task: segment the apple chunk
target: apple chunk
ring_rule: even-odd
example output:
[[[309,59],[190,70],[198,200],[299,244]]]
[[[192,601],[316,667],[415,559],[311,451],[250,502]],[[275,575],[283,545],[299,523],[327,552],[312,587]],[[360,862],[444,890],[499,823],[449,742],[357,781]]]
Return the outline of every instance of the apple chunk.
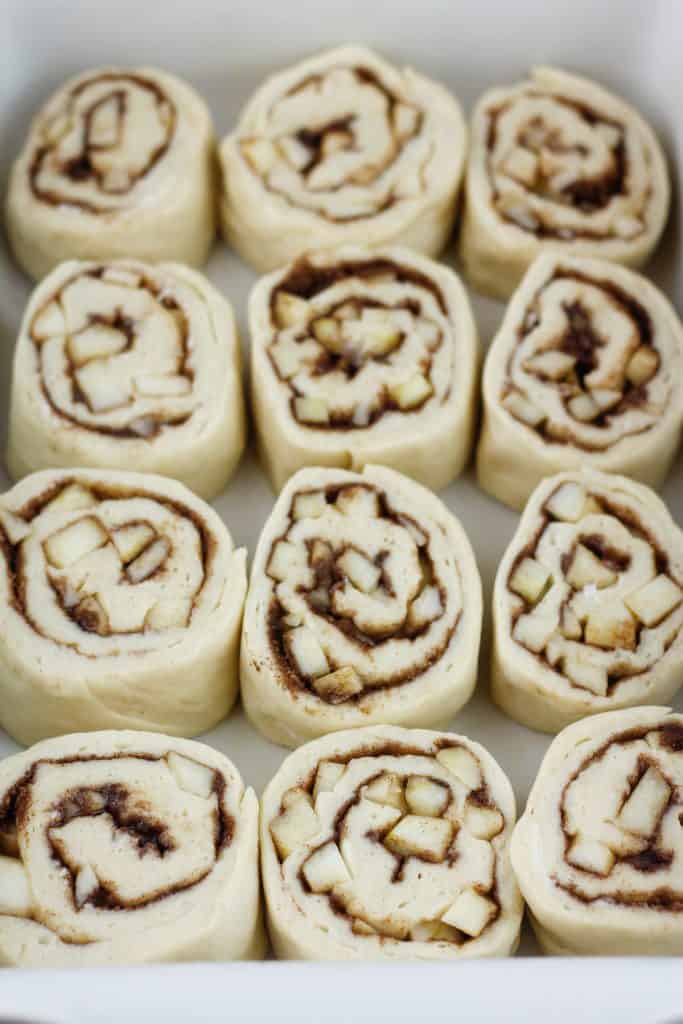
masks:
[[[320,828],[320,822],[308,798],[302,793],[300,799],[292,799],[282,813],[271,822],[270,831],[278,853],[282,861],[300,846],[317,834]]]
[[[623,602],[617,598],[596,607],[591,611],[586,622],[584,638],[585,642],[609,650],[621,649],[635,650],[637,635],[637,625],[636,620]]]
[[[683,590],[669,577],[661,573],[648,583],[625,598],[625,603],[636,616],[642,622],[649,628],[658,624],[683,601]]]
[[[456,746],[441,749],[436,756],[437,761],[448,771],[452,774],[471,790],[478,789],[482,783],[481,769],[475,756],[464,747]]]
[[[534,559],[525,556],[517,565],[509,580],[509,586],[511,590],[532,604],[536,604],[545,592],[551,579],[551,573],[540,563]]]
[[[167,765],[180,789],[208,800],[214,790],[215,776],[214,771],[207,766],[187,757],[178,754],[171,751],[166,758]]]
[[[385,838],[384,844],[391,852],[403,857],[414,856],[433,863],[443,862],[453,838],[453,827],[451,822],[445,819],[419,815],[405,815]]]
[[[335,885],[349,881],[351,877],[337,845],[334,841],[330,841],[313,852],[302,865],[302,872],[311,890],[315,893],[329,892]]]
[[[416,815],[439,817],[443,814],[448,806],[451,797],[448,787],[442,782],[423,776],[414,775],[409,778],[406,787],[406,801],[411,812]]]
[[[312,686],[316,693],[323,699],[333,704],[341,703],[363,692],[363,684],[355,669],[349,665],[332,672],[314,679]]]
[[[0,915],[8,915],[20,917],[31,917],[33,901],[28,874],[21,861],[0,855]]]
[[[580,590],[592,583],[599,589],[607,587],[615,583],[618,575],[605,566],[601,560],[588,548],[579,543],[576,547],[566,577],[567,581],[573,589]]]
[[[444,923],[452,926],[473,938],[478,937],[493,918],[497,915],[498,909],[496,904],[474,889],[465,889],[459,895],[451,907],[441,918]]]
[[[86,516],[50,535],[44,543],[44,549],[49,562],[57,568],[62,569],[67,568],[75,563],[88,554],[104,545],[108,538],[106,532],[98,520],[91,516]]]

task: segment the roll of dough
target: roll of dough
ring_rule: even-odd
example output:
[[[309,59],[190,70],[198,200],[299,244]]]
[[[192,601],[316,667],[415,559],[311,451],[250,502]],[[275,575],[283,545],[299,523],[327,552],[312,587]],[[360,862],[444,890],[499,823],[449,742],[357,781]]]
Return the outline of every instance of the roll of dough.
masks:
[[[469,457],[477,410],[479,350],[476,328],[466,292],[452,270],[401,248],[346,247],[306,255],[282,270],[262,279],[252,291],[249,316],[252,345],[252,397],[262,458],[275,489],[279,489],[293,472],[307,465],[328,465],[361,470],[368,462],[390,465],[437,491],[452,481],[463,469]]]
[[[439,253],[450,236],[463,169],[466,146],[466,127],[458,101],[440,85],[408,68],[399,70],[366,48],[348,45],[313,57],[269,78],[254,95],[243,112],[235,132],[225,138],[220,148],[223,182],[221,218],[224,235],[245,260],[261,272],[273,270],[309,249],[344,244],[403,244],[431,256]]]
[[[371,465],[360,474],[328,469],[307,469],[296,474],[282,492],[263,531],[255,555],[245,613],[241,653],[242,698],[246,712],[257,729],[271,741],[290,747],[332,731],[382,723],[422,726],[446,725],[471,695],[475,685],[482,616],[481,583],[470,544],[459,522],[432,493],[392,470]]]
[[[551,67],[534,68],[529,79],[514,86],[489,90],[479,101],[472,120],[471,144],[466,177],[466,200],[460,248],[467,276],[478,289],[499,298],[508,298],[535,257],[543,250],[597,256],[636,268],[646,262],[657,244],[669,213],[670,185],[665,157],[652,129],[633,107],[593,82]]]
[[[271,938],[277,957],[309,960],[400,959],[445,960],[511,954],[517,946],[523,905],[509,864],[509,840],[515,817],[514,797],[508,779],[491,755],[477,743],[453,734],[377,726],[339,733],[308,744],[287,758],[263,794],[261,820],[262,873]]]
[[[587,471],[561,474],[541,483],[532,496],[498,569],[494,589],[493,697],[505,712],[526,726],[553,733],[585,715],[642,704],[668,701],[683,683],[683,534],[660,499],[649,489],[626,478]]]
[[[131,261],[63,263],[37,287],[28,305],[15,351],[9,437],[8,466],[15,479],[42,468],[77,466],[132,469],[175,477],[208,500],[224,488],[242,453],[245,439],[245,417],[241,385],[240,346],[231,305],[201,275],[181,265],[152,265]]]
[[[681,826],[683,770],[683,717],[661,706],[606,713],[568,727],[552,743],[541,766],[524,813],[513,834],[511,849],[513,868],[531,912],[533,927],[546,953],[582,955],[682,955],[683,933],[680,916],[683,903]]]
[[[0,499],[0,724],[23,745],[72,731],[118,728],[150,729],[177,735],[195,735],[214,726],[228,713],[237,695],[239,634],[246,587],[246,551],[234,550],[229,533],[215,512],[180,484],[163,477],[113,471],[75,470],[31,474]]]
[[[483,380],[484,412],[482,433],[477,452],[477,467],[480,486],[500,500],[520,510],[540,479],[557,472],[585,466],[628,475],[656,488],[663,482],[679,447],[683,422],[683,327],[672,305],[658,289],[639,274],[602,261],[545,254],[535,261],[513,298],[487,356]]]
[[[171,75],[151,67],[133,70],[108,67],[85,72],[63,84],[33,119],[23,148],[12,169],[7,199],[6,222],[10,244],[19,265],[37,280],[63,260],[132,257],[151,261],[176,260],[200,267],[206,260],[215,234],[214,195],[215,140],[209,110],[193,88]]]
[[[176,961],[247,959],[262,956],[265,946],[259,902],[258,855],[258,802],[251,788],[246,791],[237,769],[225,756],[202,744],[146,733],[114,731],[49,739],[0,763],[0,965],[33,967],[72,967]]]

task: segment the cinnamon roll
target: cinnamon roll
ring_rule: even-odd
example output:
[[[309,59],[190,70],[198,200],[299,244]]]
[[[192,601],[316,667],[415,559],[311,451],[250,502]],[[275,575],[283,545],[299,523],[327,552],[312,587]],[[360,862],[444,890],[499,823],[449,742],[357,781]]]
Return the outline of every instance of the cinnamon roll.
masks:
[[[66,82],[34,117],[23,148],[11,171],[5,218],[9,240],[17,262],[31,277],[40,278],[65,259],[137,258],[150,261],[175,260],[197,266],[205,263],[215,232],[214,201],[214,135],[209,111],[200,96],[186,83],[167,73],[152,68],[128,69],[109,67],[88,71]]]
[[[201,275],[181,265],[163,264],[155,266],[130,260],[60,264],[38,287],[29,302],[15,350],[8,453],[9,470],[16,479],[41,468],[78,466],[136,469],[174,477],[208,500],[221,492],[240,458],[245,442],[245,417],[241,386],[240,347],[231,305]]]
[[[258,802],[252,789],[246,789],[236,768],[225,756],[202,744],[141,732],[113,731],[90,734],[78,734],[45,741],[0,763],[0,965],[34,967],[78,967],[170,961],[247,959],[262,956],[265,946],[259,903],[258,852]]]
[[[543,251],[596,256],[636,268],[646,262],[657,244],[669,213],[670,185],[666,161],[654,132],[633,107],[593,82],[557,69],[545,67],[533,69],[529,79],[516,85],[487,91],[478,103],[472,120],[471,145],[466,178],[466,202],[460,248],[467,276],[478,289],[499,298],[508,298],[535,257]]]
[[[466,129],[459,103],[440,85],[408,68],[400,70],[366,48],[348,45],[313,57],[269,78],[254,95],[243,112],[235,132],[224,140],[219,150],[223,173],[221,218],[224,235],[245,260],[261,272],[273,270],[312,248],[349,244],[403,244],[431,256],[443,249],[452,227],[465,156]]]
[[[246,587],[245,550],[234,550],[228,531],[215,512],[180,484],[163,477],[113,471],[46,471],[29,476],[0,498],[0,725],[19,742],[29,744],[43,738],[75,731],[127,727],[192,736],[214,726],[228,713],[237,695],[239,634]]]
[[[683,535],[658,497],[647,488],[626,478],[585,470],[548,478],[534,492],[496,574],[493,602],[494,633],[492,687],[494,699],[506,713],[526,726],[553,733],[579,718],[596,712],[668,701],[683,683]]]
[[[476,416],[479,351],[476,328],[466,292],[452,270],[401,248],[344,247],[305,255],[287,267],[262,279],[252,291],[249,316],[252,345],[252,396],[262,457],[275,490],[280,488],[294,471],[307,465],[325,465],[359,469],[371,462],[392,466],[432,488],[441,489],[462,471],[469,457]]]
[[[681,862],[683,851],[681,824],[683,817],[682,783],[683,717],[662,706],[607,713],[568,727],[552,743],[541,766],[524,813],[513,834],[511,852],[514,871],[531,912],[531,919],[539,942],[547,953],[578,955],[682,955],[683,949]]]
[[[583,466],[625,474],[656,488],[663,482],[679,447],[683,422],[683,326],[672,305],[656,287],[639,274],[603,261],[546,254],[536,259],[513,298],[487,356],[483,380],[484,412],[482,433],[477,452],[479,485],[498,499],[520,510],[538,481],[550,474]]]
[[[377,726],[339,733],[308,744],[287,758],[263,794],[261,817],[262,872],[271,938],[277,957],[307,960],[407,959],[444,960],[511,954],[517,946],[523,905],[510,868],[508,846],[515,815],[514,795],[506,776],[491,755],[478,744],[455,734]]]
[[[322,468],[299,471],[283,490],[261,535],[254,559],[244,621],[241,655],[242,700],[248,716],[259,731],[274,742],[290,747],[332,731],[382,723],[427,726],[448,722],[471,695],[475,684],[482,615],[481,583],[472,550],[461,525],[432,493],[392,470],[370,465],[360,474]]]

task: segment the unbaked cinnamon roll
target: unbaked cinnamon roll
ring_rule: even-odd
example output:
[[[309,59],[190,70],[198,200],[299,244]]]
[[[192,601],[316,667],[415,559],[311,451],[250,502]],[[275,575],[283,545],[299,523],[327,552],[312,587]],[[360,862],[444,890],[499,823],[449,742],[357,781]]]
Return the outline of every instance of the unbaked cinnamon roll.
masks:
[[[632,106],[593,82],[551,67],[535,68],[528,79],[514,86],[491,90],[480,99],[473,116],[466,182],[466,203],[460,249],[467,275],[478,289],[504,300],[510,295],[533,260],[542,251],[557,251],[567,254],[596,256],[637,268],[649,258],[659,239],[669,213],[670,183],[665,158],[653,130]]]
[[[0,725],[24,745],[46,737],[75,731],[127,727],[193,736],[212,727],[228,713],[237,695],[239,634],[246,586],[245,550],[235,551],[227,529],[214,511],[180,484],[158,476],[112,471],[76,470],[36,472],[0,498]]]
[[[293,472],[305,466],[328,465],[357,470],[370,462],[390,465],[438,491],[460,474],[468,460],[476,418],[479,351],[476,328],[467,296],[457,276],[446,267],[399,247],[373,249],[363,246],[312,252],[260,281],[251,295],[249,320],[252,343],[252,396],[262,457],[274,487],[278,490]]]
[[[9,437],[8,466],[15,479],[47,467],[83,466],[157,472],[177,479],[208,500],[223,490],[241,455],[245,438],[245,418],[241,384],[240,349],[232,307],[204,277],[179,264],[150,265],[130,260],[61,264],[37,287],[29,303],[15,349]]]
[[[224,235],[246,261],[262,272],[275,269],[309,249],[344,244],[403,244],[430,256],[440,253],[451,231],[464,162],[467,129],[458,103],[442,86],[408,68],[401,71],[366,48],[347,46],[315,56],[269,78],[248,102],[235,131],[224,140],[219,151],[223,174],[221,217]]]
[[[259,906],[258,849],[258,802],[252,790],[246,789],[234,765],[223,755],[200,743],[145,733],[114,731],[49,739],[0,763],[0,965],[31,967],[78,967],[170,961],[243,959],[263,956],[265,946]]]
[[[478,744],[455,734],[377,726],[335,734],[308,744],[287,758],[263,794],[261,818],[262,873],[272,941],[277,957],[310,960],[440,960],[509,955],[517,946],[523,905],[510,868],[508,846],[515,815],[514,797],[508,779],[488,752]]]
[[[553,733],[585,715],[636,705],[668,701],[683,683],[683,535],[658,497],[646,487],[622,477],[585,470],[552,477],[540,484],[530,499],[515,534],[499,566],[494,589],[493,697],[503,710],[524,725]]]
[[[477,467],[480,486],[500,500],[519,510],[540,480],[554,473],[583,466],[628,475],[656,488],[664,481],[680,444],[683,421],[683,326],[673,306],[656,287],[639,274],[600,260],[545,254],[534,262],[513,298],[487,356],[483,380],[484,412],[482,433],[477,452]]]
[[[683,902],[681,877],[683,801],[683,717],[664,707],[648,707],[605,714],[567,727],[551,744],[533,787],[525,811],[513,834],[511,852],[516,877],[531,911],[531,918],[539,943],[547,953],[571,955],[682,955],[683,931],[680,918]]]
[[[137,258],[151,261],[175,260],[197,266],[205,263],[215,232],[214,201],[214,135],[209,111],[200,96],[186,83],[158,69],[146,68],[133,70],[108,67],[85,72],[66,82],[34,117],[22,150],[12,169],[7,200],[6,221],[10,245],[19,264],[31,277],[40,278],[65,259]]]
[[[242,698],[247,714],[257,729],[274,742],[290,747],[334,730],[382,723],[428,726],[446,724],[471,695],[475,684],[482,615],[481,583],[471,547],[459,522],[432,493],[392,470],[370,465],[360,474],[328,469],[308,469],[296,474],[282,492],[263,531],[255,555],[245,613],[241,655]]]

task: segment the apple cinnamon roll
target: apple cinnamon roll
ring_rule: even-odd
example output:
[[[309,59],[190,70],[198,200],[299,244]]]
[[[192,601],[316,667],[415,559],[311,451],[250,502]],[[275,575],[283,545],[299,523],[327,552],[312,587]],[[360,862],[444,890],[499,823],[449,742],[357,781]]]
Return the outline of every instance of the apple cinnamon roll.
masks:
[[[472,120],[471,145],[466,178],[466,202],[460,248],[467,276],[479,290],[502,299],[508,298],[535,257],[543,251],[595,256],[636,268],[646,262],[659,241],[670,209],[670,181],[663,151],[652,129],[631,105],[591,81],[548,66],[534,69],[529,79],[516,85],[487,91],[478,103]]]
[[[274,742],[291,747],[334,730],[384,723],[421,726],[445,725],[471,695],[475,684],[482,617],[481,583],[472,550],[461,525],[432,493],[392,470],[370,465],[360,474],[328,469],[302,470],[292,478],[279,497],[261,535],[254,560],[244,619],[241,655],[242,698],[247,715],[261,733]]]
[[[683,951],[681,860],[683,853],[681,822],[683,818],[682,785],[683,717],[664,707],[643,707],[604,714],[568,727],[552,743],[542,763],[524,813],[513,834],[511,848],[512,862],[518,883],[529,906],[533,927],[545,953],[572,955],[681,955]]]
[[[258,869],[258,802],[252,789],[246,789],[236,768],[225,756],[202,744],[147,733],[112,731],[93,734],[78,734],[45,741],[0,763],[0,965],[30,967],[74,967],[176,961],[248,959],[263,955],[265,942],[261,918]]]
[[[175,260],[197,266],[205,263],[215,232],[214,199],[214,134],[208,107],[188,84],[155,68],[127,69],[109,67],[88,71],[66,82],[46,103],[31,123],[24,146],[12,169],[7,199],[6,222],[9,240],[17,262],[32,278],[41,278],[60,262],[71,259],[137,258],[150,261]]]
[[[7,464],[14,479],[43,468],[80,466],[157,472],[177,479],[208,500],[224,488],[242,454],[245,438],[245,417],[241,383],[241,353],[232,306],[201,275],[179,264],[154,265],[127,260],[99,262],[68,262],[55,269],[36,289],[27,308],[15,351]]]
[[[251,294],[249,315],[252,344],[252,396],[261,456],[274,488],[278,491],[295,471],[305,466],[324,465],[360,470],[368,463],[388,464],[436,490],[446,487],[463,469],[469,457],[476,417],[479,348],[475,323],[464,287],[452,270],[401,248],[346,247],[307,255],[260,281]]]
[[[455,734],[377,726],[335,734],[308,744],[287,758],[263,794],[261,814],[261,864],[271,940],[277,957],[307,960],[403,959],[444,960],[512,954],[517,946],[523,905],[509,864],[509,841],[515,818],[514,796],[507,778],[492,756],[480,745]]]
[[[484,491],[520,510],[536,485],[547,475],[584,466],[627,475],[656,488],[664,481],[680,445],[683,422],[683,326],[673,306],[656,287],[639,274],[603,261],[546,254],[536,259],[513,298],[487,356],[483,377],[484,419],[477,455],[478,479]]]
[[[234,133],[226,137],[220,148],[223,179],[221,218],[224,236],[245,260],[261,272],[271,271],[310,249],[345,244],[403,244],[430,256],[438,254],[447,242],[452,227],[463,168],[466,144],[466,128],[458,101],[440,85],[408,68],[400,70],[364,47],[346,46],[317,55],[269,78],[248,102]]]
[[[228,531],[216,513],[184,487],[164,477],[113,471],[76,470],[36,472],[0,498],[0,725],[19,742],[29,744],[49,736],[107,728],[135,728],[191,736],[213,727],[228,713],[237,695],[239,634],[246,587],[246,551],[234,549]]]
[[[586,471],[558,475],[541,483],[531,498],[497,572],[493,601],[494,632],[492,690],[494,699],[509,716],[530,727],[552,733],[589,714],[638,705],[668,702],[683,682],[683,535],[658,497],[646,487],[622,477]]]

